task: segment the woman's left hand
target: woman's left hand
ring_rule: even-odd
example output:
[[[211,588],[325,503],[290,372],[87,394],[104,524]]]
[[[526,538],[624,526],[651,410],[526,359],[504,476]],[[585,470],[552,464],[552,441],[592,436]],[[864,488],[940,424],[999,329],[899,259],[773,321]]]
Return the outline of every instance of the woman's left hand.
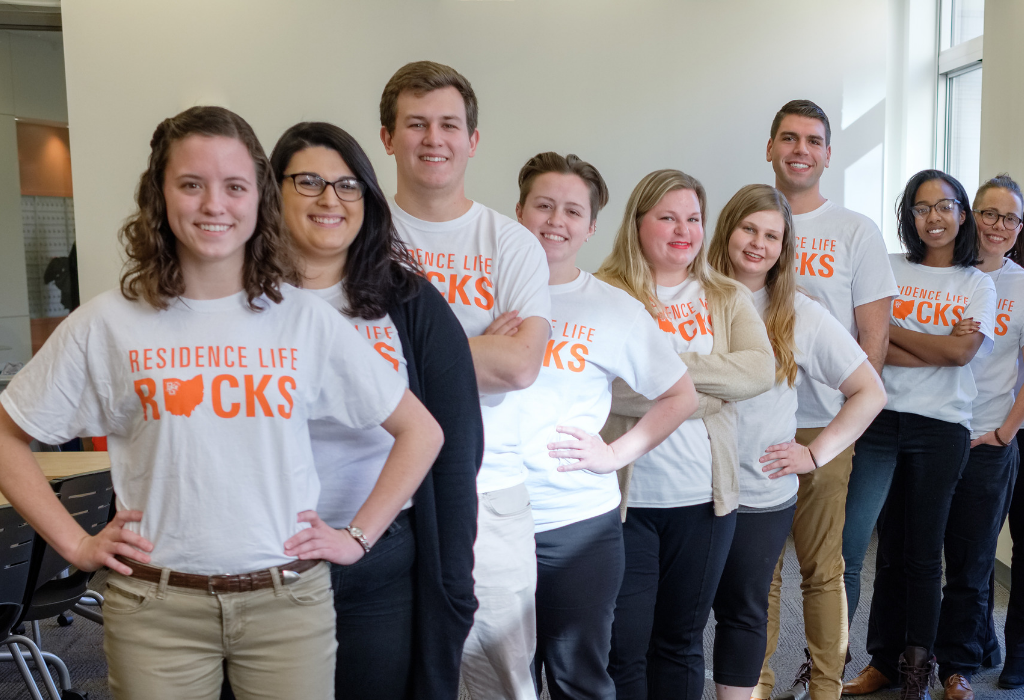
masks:
[[[760,463],[772,462],[766,466],[762,468],[762,472],[775,472],[768,475],[770,479],[774,479],[791,474],[801,474],[811,472],[816,468],[809,449],[794,440],[790,442],[770,446],[765,450],[766,454],[759,459]]]
[[[557,467],[558,471],[588,470],[595,473],[602,474],[610,473],[624,466],[612,447],[606,444],[599,435],[592,435],[583,430],[567,426],[557,426],[556,431],[576,438],[576,440],[567,440],[548,444],[549,456],[560,459],[574,459],[579,461]]]
[[[284,546],[285,554],[300,560],[321,559],[337,564],[346,565],[353,564],[363,557],[365,553],[361,545],[345,530],[336,530],[325,523],[315,511],[307,510],[298,514],[298,521],[310,523],[310,527],[302,530],[287,540]]]
[[[971,441],[970,446],[972,448],[982,445],[989,445],[997,447],[1004,447],[998,441],[995,435],[995,431],[989,431],[977,439]]]

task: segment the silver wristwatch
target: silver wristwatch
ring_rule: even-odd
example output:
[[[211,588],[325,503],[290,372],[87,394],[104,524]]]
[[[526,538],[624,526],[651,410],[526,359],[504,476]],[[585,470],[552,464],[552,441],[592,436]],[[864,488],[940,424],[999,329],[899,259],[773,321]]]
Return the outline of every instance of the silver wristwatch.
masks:
[[[349,533],[362,547],[365,553],[369,553],[371,549],[371,545],[360,528],[351,525],[345,528]]]

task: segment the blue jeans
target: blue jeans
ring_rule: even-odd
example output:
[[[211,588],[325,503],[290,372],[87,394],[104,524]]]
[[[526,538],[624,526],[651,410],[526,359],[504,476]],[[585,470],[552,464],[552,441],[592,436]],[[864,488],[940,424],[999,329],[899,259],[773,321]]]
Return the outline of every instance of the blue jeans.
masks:
[[[398,700],[409,696],[413,639],[413,611],[415,543],[411,524],[411,509],[401,513],[365,557],[350,566],[331,564],[331,576],[337,620],[336,636],[338,643],[335,689],[336,699]]]
[[[969,677],[981,667],[989,637],[989,615],[990,582],[993,577],[997,540],[1009,506],[1009,494],[1018,469],[1019,457],[1016,441],[1012,439],[1008,447],[980,445],[971,449],[969,458],[954,495],[945,532],[945,579],[939,625],[935,648],[942,680],[955,673]]]
[[[898,678],[898,658],[908,645],[932,650],[937,632],[941,598],[942,552],[945,530],[953,495],[969,456],[970,432],[963,426],[909,413],[900,413],[884,410],[879,415],[857,443],[844,534],[844,555],[846,550],[845,534],[851,532],[851,546],[858,545],[861,557],[854,562],[858,575],[882,483],[890,485],[881,512],[877,517],[878,547],[867,647],[872,656],[871,665],[895,682]],[[864,483],[874,478],[874,490]]]
[[[616,700],[615,686],[607,670],[614,610],[625,567],[621,519],[617,507],[605,514],[536,534],[538,577],[536,594],[537,616],[537,647],[535,661],[538,688],[543,667],[551,700]]]
[[[713,503],[669,508],[629,508],[623,528],[626,560],[625,574],[616,604],[609,669],[616,686],[616,700],[701,700],[704,686],[703,634],[729,551],[736,524],[736,511],[720,517],[714,515]]]

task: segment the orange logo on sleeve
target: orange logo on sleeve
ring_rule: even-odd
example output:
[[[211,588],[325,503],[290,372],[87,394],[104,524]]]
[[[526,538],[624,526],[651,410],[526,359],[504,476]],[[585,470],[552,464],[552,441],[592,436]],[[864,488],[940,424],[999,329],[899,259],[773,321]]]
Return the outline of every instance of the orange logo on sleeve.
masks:
[[[904,320],[910,315],[914,307],[914,301],[910,300],[904,300],[897,298],[893,302],[893,308],[892,312],[894,317],[898,320]]]
[[[163,380],[164,403],[165,408],[171,415],[190,417],[195,408],[202,402],[204,394],[203,375],[197,375],[191,379],[185,380],[170,378]]]

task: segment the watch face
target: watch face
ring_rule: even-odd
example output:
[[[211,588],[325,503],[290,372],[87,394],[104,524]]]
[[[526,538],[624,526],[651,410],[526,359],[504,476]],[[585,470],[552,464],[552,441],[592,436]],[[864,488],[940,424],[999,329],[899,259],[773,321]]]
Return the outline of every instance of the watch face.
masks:
[[[363,533],[360,528],[353,526],[349,526],[349,530],[352,535],[357,538],[363,536]]]

